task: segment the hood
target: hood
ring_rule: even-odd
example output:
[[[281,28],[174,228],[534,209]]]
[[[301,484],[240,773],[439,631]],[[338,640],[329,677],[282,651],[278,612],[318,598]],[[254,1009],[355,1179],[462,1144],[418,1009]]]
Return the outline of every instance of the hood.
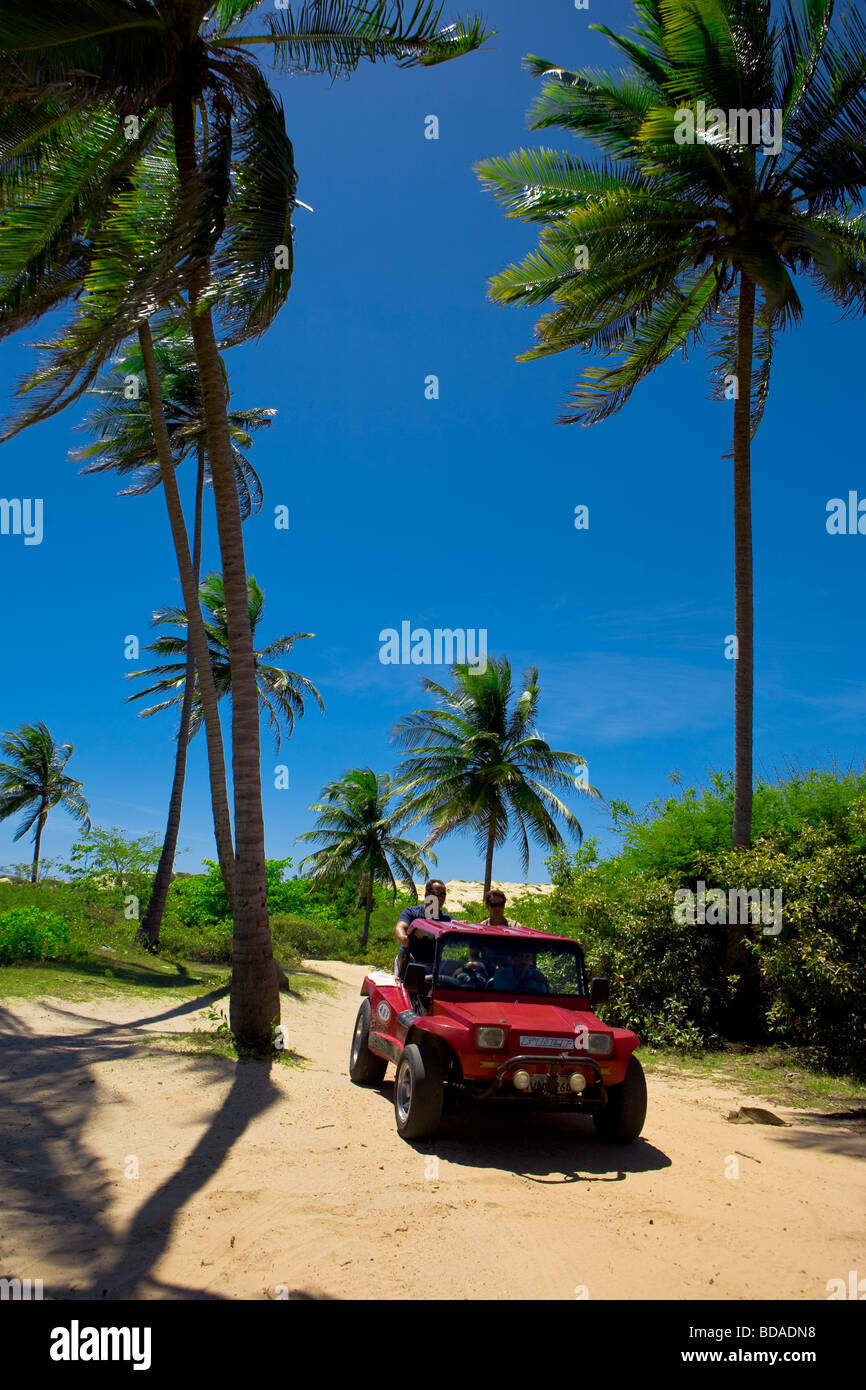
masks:
[[[449,1017],[468,1027],[479,1025],[501,1025],[527,1033],[573,1036],[578,1020],[592,1031],[607,1032],[613,1031],[598,1020],[588,1009],[546,1002],[515,1001],[504,996],[498,1000],[436,1001],[435,1014]]]

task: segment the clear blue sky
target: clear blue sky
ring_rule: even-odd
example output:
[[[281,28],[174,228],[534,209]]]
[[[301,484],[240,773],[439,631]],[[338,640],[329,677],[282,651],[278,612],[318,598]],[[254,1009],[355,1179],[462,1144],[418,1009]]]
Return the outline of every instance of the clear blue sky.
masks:
[[[513,359],[530,341],[533,315],[486,302],[486,279],[535,244],[533,229],[505,219],[471,172],[475,160],[532,143],[569,144],[563,133],[546,142],[526,133],[525,116],[537,84],[520,66],[527,51],[568,66],[618,66],[616,53],[590,22],[626,27],[631,7],[618,0],[577,11],[568,0],[493,0],[486,12],[499,32],[487,50],[430,72],[368,66],[349,81],[279,78],[300,175],[299,196],[315,210],[296,215],[296,273],[290,301],[265,339],[228,356],[235,402],[279,408],[275,424],[254,446],[265,489],[265,508],[245,526],[248,566],[267,591],[263,640],[297,629],[318,634],[296,648],[295,667],[320,685],[328,713],[308,712],[279,759],[291,769],[289,790],[273,789],[273,747],[263,732],[264,798],[269,855],[290,855],[323,784],[353,765],[392,770],[399,758],[388,733],[398,716],[423,704],[418,669],[379,664],[379,631],[390,626],[487,628],[490,653],[541,669],[540,730],[554,746],[581,752],[603,796],[639,804],[667,792],[672,769],[690,783],[732,763],[733,663],[724,659],[724,637],[733,630],[730,405],[709,401],[705,358],[671,363],[640,389],[619,416],[589,431],[553,424],[581,361],[574,354],[522,366]],[[79,477],[67,451],[81,442],[79,408],[17,438],[0,451],[0,494],[45,499],[44,541],[37,547],[0,535],[3,654],[0,729],[44,718],[57,739],[76,744],[69,771],[83,780],[96,823],[162,833],[172,768],[172,718],[139,719],[126,697],[124,637],[149,641],[152,609],[181,600],[162,496],[118,499],[115,479]],[[759,773],[782,762],[863,761],[865,704],[863,607],[866,536],[828,536],[826,501],[865,488],[861,411],[866,329],[805,292],[806,320],[779,348],[771,400],[753,451],[757,645],[756,755]],[[201,734],[191,756],[178,867],[191,870],[214,851]],[[470,840],[455,838],[439,847],[444,877],[477,877],[482,866]],[[32,331],[0,348],[5,394],[27,364]],[[43,852],[63,858],[78,832],[58,810],[49,817]],[[614,850],[606,807],[574,797],[585,830]],[[28,858],[29,842],[13,846],[9,821],[0,826],[0,863]],[[496,876],[520,878],[518,851],[509,845],[495,859]],[[288,533],[272,526],[277,504],[291,508]],[[574,530],[574,508],[589,505],[590,530]],[[439,141],[424,139],[425,116],[439,116]],[[212,517],[204,563],[218,565]],[[424,382],[434,372],[441,398],[425,400]],[[538,852],[530,877],[546,877]]]

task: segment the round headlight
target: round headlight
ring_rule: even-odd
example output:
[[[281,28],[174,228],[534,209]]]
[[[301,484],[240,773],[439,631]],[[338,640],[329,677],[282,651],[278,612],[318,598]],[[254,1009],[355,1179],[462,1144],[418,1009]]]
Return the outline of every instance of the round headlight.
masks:
[[[531,1081],[530,1073],[524,1069],[519,1069],[514,1074],[513,1079],[513,1083],[516,1089],[523,1092],[529,1088]]]
[[[576,1093],[582,1092],[586,1086],[586,1082],[585,1077],[580,1073],[576,1072],[571,1074],[569,1081],[569,1085],[571,1090]]]

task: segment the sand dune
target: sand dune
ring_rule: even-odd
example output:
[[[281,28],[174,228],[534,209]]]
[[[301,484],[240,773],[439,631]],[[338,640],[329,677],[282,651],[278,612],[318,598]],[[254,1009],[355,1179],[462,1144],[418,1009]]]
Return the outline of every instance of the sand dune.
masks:
[[[444,880],[447,892],[445,907],[452,915],[468,902],[481,902],[483,898],[483,881]],[[516,898],[530,894],[548,895],[554,890],[551,883],[541,884],[518,883],[509,881],[492,880],[491,887],[503,891],[506,896],[506,912]],[[419,900],[423,900],[424,882],[419,882],[415,885],[419,895]]]

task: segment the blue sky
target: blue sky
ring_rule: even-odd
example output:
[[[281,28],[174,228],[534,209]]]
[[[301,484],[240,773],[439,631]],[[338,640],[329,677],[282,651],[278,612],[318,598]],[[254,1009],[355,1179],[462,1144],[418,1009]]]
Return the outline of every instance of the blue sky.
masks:
[[[475,160],[530,144],[569,145],[564,132],[546,141],[526,132],[525,116],[537,86],[520,64],[528,51],[567,66],[618,67],[616,53],[590,22],[626,28],[631,6],[611,0],[578,12],[568,0],[494,0],[485,11],[498,32],[487,50],[430,72],[370,66],[348,81],[279,77],[300,176],[299,196],[315,210],[296,215],[296,272],[290,301],[265,339],[228,355],[235,403],[277,407],[277,420],[253,447],[266,504],[245,528],[248,567],[266,590],[264,641],[297,629],[318,634],[295,648],[293,666],[319,684],[327,715],[310,708],[278,760],[263,730],[263,780],[268,854],[302,856],[294,844],[324,783],[353,765],[392,770],[399,758],[388,732],[400,715],[423,704],[418,668],[380,664],[379,632],[389,627],[485,628],[490,654],[507,654],[516,672],[537,664],[542,685],[539,728],[553,745],[582,753],[603,796],[639,804],[666,793],[671,770],[690,783],[732,763],[733,663],[724,658],[725,636],[733,630],[731,404],[709,401],[706,358],[670,363],[639,389],[619,416],[590,430],[553,424],[581,362],[573,353],[526,365],[513,360],[531,341],[532,314],[488,303],[486,279],[535,245],[533,229],[504,218],[471,171]],[[0,535],[3,666],[0,729],[39,719],[77,749],[68,771],[83,780],[95,822],[142,834],[162,831],[174,757],[171,716],[141,721],[126,697],[124,638],[149,641],[152,610],[181,600],[162,497],[119,498],[112,478],[81,478],[67,456],[84,409],[76,409],[5,444],[0,454],[1,495],[44,498],[44,540],[37,547]],[[863,762],[865,698],[863,604],[866,536],[828,536],[827,500],[866,490],[860,405],[866,330],[805,290],[806,321],[779,344],[771,399],[753,453],[756,610],[756,760],[759,773],[781,763]],[[191,753],[178,868],[193,870],[213,849],[202,734]],[[453,838],[438,849],[444,877],[477,877],[482,866],[470,839]],[[5,397],[28,362],[32,331],[0,348]],[[584,830],[615,850],[606,807],[574,796]],[[78,831],[58,810],[49,817],[43,852],[63,859]],[[29,857],[7,821],[0,825],[0,863]],[[517,850],[510,844],[495,859],[497,877],[522,878]],[[218,567],[214,525],[210,515],[204,564]],[[273,788],[276,762],[290,767],[289,789]],[[274,507],[290,507],[289,531],[274,529]],[[589,530],[573,528],[578,503],[590,507]],[[439,117],[439,140],[424,139],[428,115]],[[439,400],[424,399],[429,374],[439,377]],[[539,851],[529,876],[546,877]]]

